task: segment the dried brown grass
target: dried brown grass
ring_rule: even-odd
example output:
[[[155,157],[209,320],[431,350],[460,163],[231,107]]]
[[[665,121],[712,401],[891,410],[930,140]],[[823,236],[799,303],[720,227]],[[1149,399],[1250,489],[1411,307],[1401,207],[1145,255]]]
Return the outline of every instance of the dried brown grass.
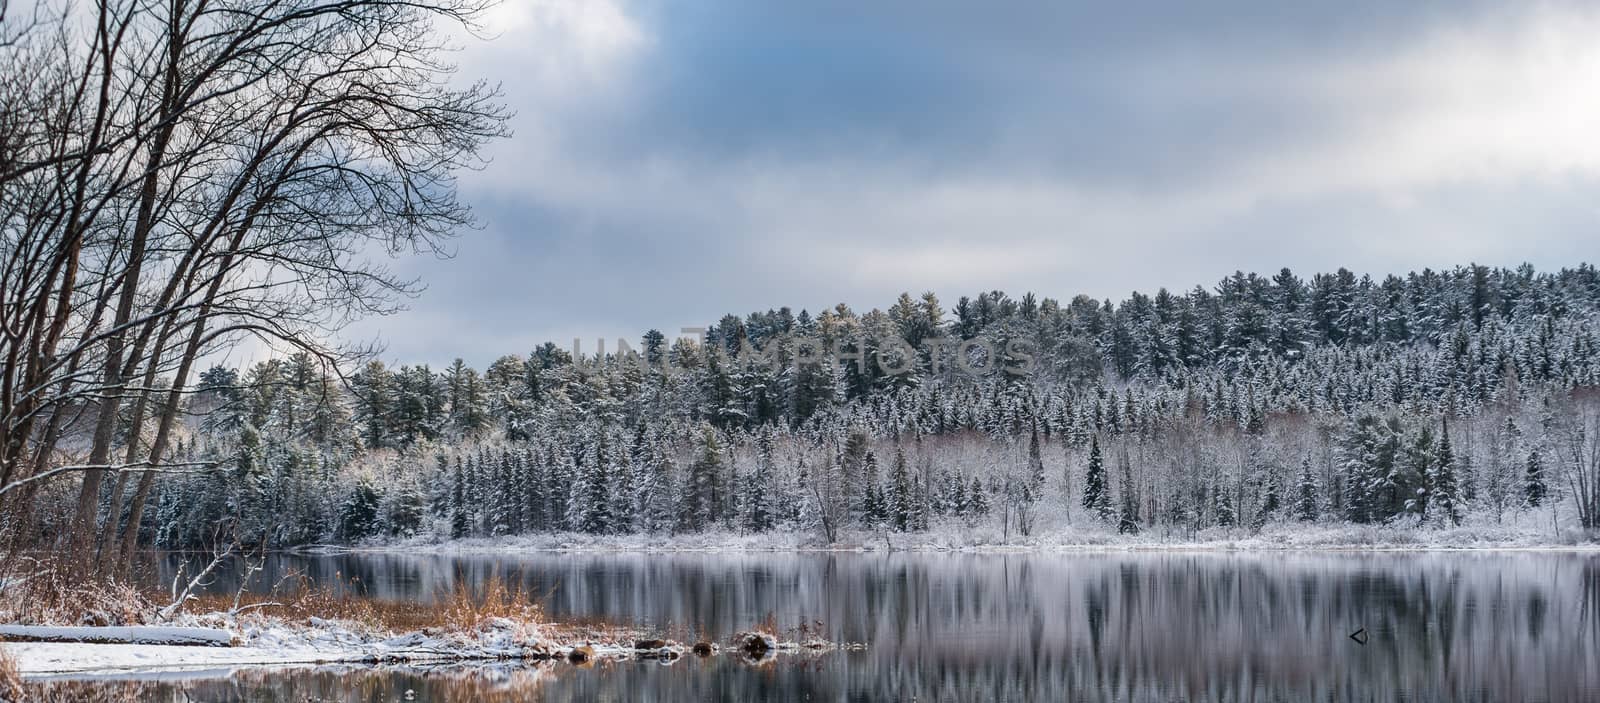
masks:
[[[157,606],[150,594],[152,589],[141,588],[130,581],[113,577],[91,577],[81,569],[53,558],[28,556],[11,560],[6,573],[0,573],[0,622],[42,625],[131,625],[147,623],[155,614]]]
[[[0,649],[0,701],[23,701],[22,678],[16,662],[4,649]]]
[[[213,594],[197,596],[184,606],[189,613],[237,613],[252,612],[293,619],[319,618],[351,622],[373,631],[397,633],[421,630],[472,631],[494,618],[503,618],[524,626],[541,624],[544,610],[519,586],[494,577],[476,591],[459,584],[453,590],[438,594],[428,602],[382,600],[305,584],[282,594]]]
[[[424,602],[381,600],[313,584],[305,579],[281,583],[274,593],[210,593],[191,596],[178,612],[193,614],[218,613],[260,615],[302,620],[313,618],[347,621],[374,631],[399,633],[419,630],[472,631],[494,618],[504,618],[523,626],[539,625],[544,615],[535,598],[518,585],[494,576],[476,590],[461,584]],[[157,584],[110,578],[90,579],[57,560],[32,556],[11,560],[7,573],[0,573],[0,623],[43,625],[131,625],[152,623],[172,596]]]

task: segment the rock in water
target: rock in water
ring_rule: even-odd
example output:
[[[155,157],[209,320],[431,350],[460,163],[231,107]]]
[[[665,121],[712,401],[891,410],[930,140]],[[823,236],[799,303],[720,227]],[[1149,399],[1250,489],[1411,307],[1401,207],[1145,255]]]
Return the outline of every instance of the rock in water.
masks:
[[[777,641],[772,635],[758,632],[747,632],[738,636],[739,650],[752,659],[762,659],[777,648]]]

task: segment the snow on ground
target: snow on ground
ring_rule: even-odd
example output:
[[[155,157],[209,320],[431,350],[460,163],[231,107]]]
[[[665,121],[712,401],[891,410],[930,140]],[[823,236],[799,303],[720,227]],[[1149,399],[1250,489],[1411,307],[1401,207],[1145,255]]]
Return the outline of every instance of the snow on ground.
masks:
[[[245,665],[279,665],[363,660],[364,655],[354,652],[302,650],[277,650],[259,647],[204,647],[142,644],[24,643],[3,643],[0,648],[17,660],[19,671],[26,676],[45,674],[101,674],[135,670],[152,672],[173,671]]]
[[[279,619],[255,616],[237,625],[233,634],[242,646],[191,646],[164,644],[108,644],[69,642],[0,642],[0,649],[15,660],[21,674],[29,678],[50,677],[142,676],[253,666],[283,666],[344,663],[406,665],[561,660],[578,663],[600,659],[646,658],[672,661],[693,652],[706,657],[722,650],[760,659],[782,652],[823,652],[838,648],[861,649],[860,644],[837,644],[819,640],[788,642],[763,633],[740,633],[727,650],[713,643],[696,643],[691,649],[668,640],[642,639],[627,630],[611,630],[598,640],[591,637],[546,637],[544,627],[491,617],[472,632],[415,631],[399,635],[367,634],[344,623],[313,618],[302,624]],[[225,615],[185,616],[185,622],[213,622]],[[166,628],[175,639],[183,640],[185,627]]]
[[[227,666],[301,664],[347,662],[384,663],[454,662],[480,660],[533,660],[568,657],[574,647],[543,636],[541,627],[494,618],[471,632],[416,631],[397,635],[364,631],[350,624],[314,618],[302,623],[260,616],[232,621],[229,629],[241,646],[183,646],[167,644],[99,644],[56,642],[0,642],[0,647],[15,659],[23,675],[115,673],[121,671],[176,671]],[[586,654],[595,657],[633,655],[633,650],[614,643],[593,644]],[[225,615],[184,616],[183,624],[218,625]],[[56,628],[64,630],[84,630],[93,628]],[[164,628],[175,632],[189,628]]]
[[[14,625],[0,625],[0,640],[50,642],[118,644],[165,644],[169,645],[227,647],[233,644],[234,636],[231,632],[216,628],[194,627],[122,626],[77,626],[69,627]]]
[[[970,551],[1249,550],[1580,549],[1600,549],[1600,545],[1575,530],[1553,530],[1548,525],[1518,524],[1484,524],[1441,529],[1385,525],[1323,525],[1271,524],[1259,530],[1214,528],[1187,533],[1149,531],[1135,535],[1123,535],[1108,529],[1063,527],[1024,537],[989,526],[946,524],[927,532],[907,533],[849,531],[830,545],[811,532],[775,532],[756,535],[727,532],[709,532],[668,536],[562,533],[448,540],[421,538],[353,547],[320,547],[308,551],[362,551],[483,554],[547,551],[711,552],[816,551]]]

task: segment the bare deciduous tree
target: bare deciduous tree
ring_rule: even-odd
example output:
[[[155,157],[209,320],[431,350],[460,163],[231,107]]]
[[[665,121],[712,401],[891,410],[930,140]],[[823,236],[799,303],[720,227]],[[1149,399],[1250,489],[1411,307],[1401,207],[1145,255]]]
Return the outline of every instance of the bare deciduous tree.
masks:
[[[335,368],[363,350],[330,344],[332,333],[359,316],[390,311],[415,285],[384,268],[381,254],[442,253],[445,240],[472,220],[456,196],[452,173],[473,166],[481,144],[503,133],[504,114],[490,85],[453,86],[438,23],[471,27],[485,6],[480,0],[170,0],[154,3],[129,0],[55,12],[37,7],[27,22],[12,24],[9,6],[0,42],[0,238],[0,511],[17,527],[12,540],[50,539],[85,555],[96,547],[106,567],[127,563],[153,482],[164,472],[203,469],[168,461],[196,360],[248,338],[307,351]]]

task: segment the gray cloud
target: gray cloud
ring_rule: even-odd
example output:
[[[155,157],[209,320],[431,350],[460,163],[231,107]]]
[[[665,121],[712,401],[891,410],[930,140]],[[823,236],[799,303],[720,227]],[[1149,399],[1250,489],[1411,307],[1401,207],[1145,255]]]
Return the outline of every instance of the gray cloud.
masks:
[[[1576,264],[1596,223],[1600,149],[1585,135],[1600,116],[1600,47],[1590,48],[1600,15],[1579,4],[1359,3],[1313,8],[1287,3],[1134,3],[1114,9],[1054,3],[994,7],[960,2],[623,3],[594,0],[523,0],[498,10],[499,37],[462,52],[463,75],[500,79],[517,114],[514,138],[493,146],[493,166],[462,181],[486,228],[463,237],[455,260],[399,262],[431,285],[408,313],[356,326],[351,336],[382,335],[396,360],[441,363],[457,355],[479,364],[549,339],[630,337],[768,307],[882,306],[901,290],[935,290],[948,299],[992,288],[1062,297],[1210,283],[1235,269],[1318,271],[1344,266],[1379,273],[1467,262]]]

